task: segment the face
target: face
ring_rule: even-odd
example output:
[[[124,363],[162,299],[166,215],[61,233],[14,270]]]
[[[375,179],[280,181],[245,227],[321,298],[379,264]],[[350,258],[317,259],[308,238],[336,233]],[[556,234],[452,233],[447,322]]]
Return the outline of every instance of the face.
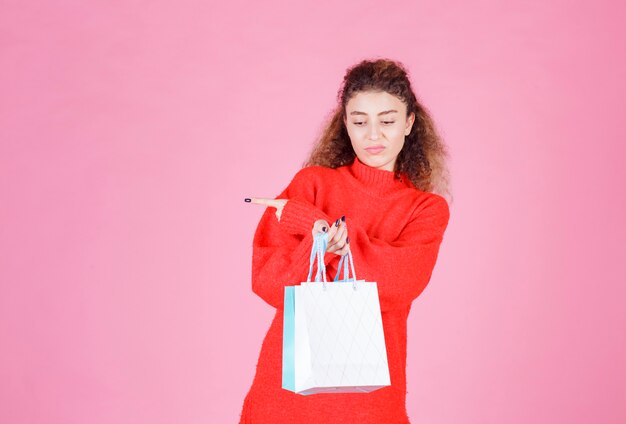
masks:
[[[386,92],[368,92],[358,93],[349,100],[346,106],[346,117],[344,121],[354,150],[359,160],[369,166],[384,170],[393,171],[396,159],[404,144],[405,136],[410,133],[415,117],[413,112],[407,119],[406,114],[406,105],[398,98]]]

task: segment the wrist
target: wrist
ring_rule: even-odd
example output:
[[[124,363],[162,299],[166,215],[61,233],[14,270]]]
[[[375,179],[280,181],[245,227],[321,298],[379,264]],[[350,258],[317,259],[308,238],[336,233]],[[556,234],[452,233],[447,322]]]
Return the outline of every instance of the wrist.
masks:
[[[331,220],[328,215],[312,204],[306,201],[297,199],[289,199],[285,204],[282,210],[279,223],[283,230],[292,234],[299,234],[303,235],[310,234],[314,224],[317,220],[322,219],[330,223]]]

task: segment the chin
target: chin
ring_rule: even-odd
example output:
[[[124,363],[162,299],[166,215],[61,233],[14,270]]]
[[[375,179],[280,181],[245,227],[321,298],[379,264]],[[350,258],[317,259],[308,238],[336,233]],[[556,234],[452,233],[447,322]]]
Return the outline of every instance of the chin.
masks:
[[[383,156],[377,155],[371,155],[366,151],[362,151],[361,155],[357,155],[361,162],[371,167],[378,168],[387,164],[393,159],[387,155]]]

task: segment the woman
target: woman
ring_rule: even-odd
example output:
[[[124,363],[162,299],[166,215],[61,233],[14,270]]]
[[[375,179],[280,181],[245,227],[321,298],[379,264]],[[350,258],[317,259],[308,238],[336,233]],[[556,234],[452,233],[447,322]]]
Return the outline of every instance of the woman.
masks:
[[[417,101],[404,68],[400,63],[384,59],[361,62],[348,70],[338,95],[338,105],[311,156],[286,189],[275,199],[252,198],[245,201],[268,206],[258,225],[253,241],[252,290],[277,310],[262,345],[254,380],[243,404],[240,423],[325,423],[409,423],[406,408],[406,324],[412,301],[423,291],[430,279],[449,218],[449,208],[446,199],[435,191],[446,192],[447,174],[445,164],[446,150],[426,109]],[[328,275],[335,275],[340,257],[351,251],[358,278],[377,282],[390,375],[391,385],[368,393],[327,393],[304,396],[282,389],[282,331],[284,286],[297,284],[307,279],[313,236],[321,231],[329,233],[325,261]]]

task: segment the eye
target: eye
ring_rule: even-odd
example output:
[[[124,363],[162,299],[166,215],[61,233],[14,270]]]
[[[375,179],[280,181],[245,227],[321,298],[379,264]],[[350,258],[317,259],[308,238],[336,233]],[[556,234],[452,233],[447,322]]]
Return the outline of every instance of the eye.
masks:
[[[363,122],[354,122],[354,125],[360,126],[361,125],[365,123]]]
[[[383,124],[391,124],[395,123],[395,121],[383,121]]]

